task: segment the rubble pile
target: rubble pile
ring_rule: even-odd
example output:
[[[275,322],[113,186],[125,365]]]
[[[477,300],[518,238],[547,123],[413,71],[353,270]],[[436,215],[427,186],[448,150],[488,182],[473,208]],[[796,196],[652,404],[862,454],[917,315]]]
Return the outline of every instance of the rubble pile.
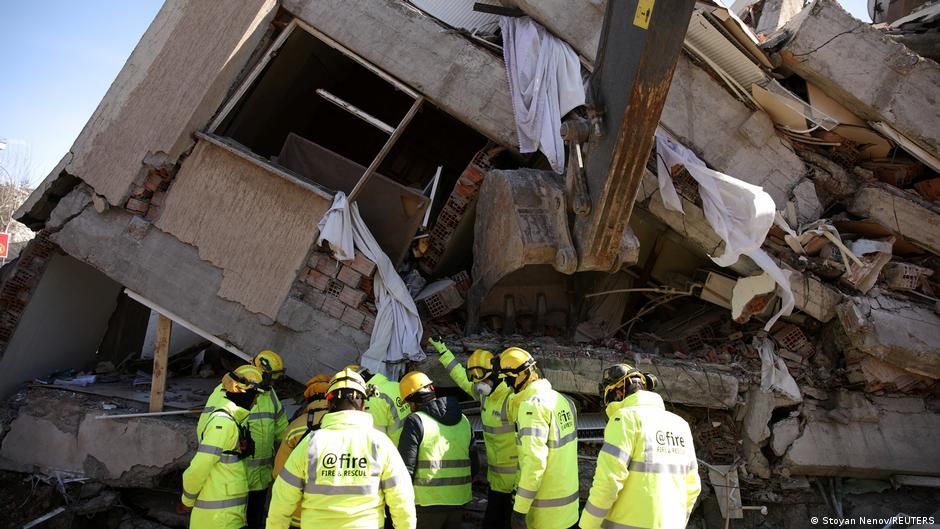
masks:
[[[462,361],[477,348],[497,352],[512,344],[533,352],[545,377],[579,404],[583,500],[605,423],[596,388],[604,366],[625,361],[658,376],[666,405],[691,424],[705,488],[689,527],[805,527],[810,516],[932,515],[940,503],[940,124],[940,66],[929,51],[938,20],[936,2],[872,26],[854,19],[833,0],[765,0],[734,9],[697,1],[634,198],[624,183],[592,204],[574,158],[592,156],[566,134],[598,117],[582,107],[563,117],[569,165],[560,175],[542,153],[520,153],[497,16],[459,16],[430,2],[382,1],[367,8],[342,1],[255,1],[249,7],[204,3],[165,6],[166,27],[148,32],[104,101],[72,152],[17,213],[39,236],[5,275],[0,367],[29,353],[45,360],[5,381],[0,467],[12,472],[77,479],[111,490],[113,500],[154,525],[178,526],[142,490],[172,490],[194,447],[193,424],[185,418],[96,419],[104,402],[130,410],[147,397],[103,387],[101,361],[128,377],[150,365],[156,314],[174,321],[169,356],[168,402],[184,409],[199,406],[199,394],[183,391],[193,376],[210,377],[262,348],[278,350],[295,382],[342,368],[384,339],[404,352],[385,366],[389,374],[419,367],[446,391],[459,394],[432,351],[407,341],[416,335],[384,295],[409,295],[425,336],[440,335]],[[585,78],[594,68],[604,14],[603,3],[590,0],[514,0],[509,13],[528,15],[573,50]],[[99,277],[108,305],[50,312],[44,324],[84,328],[83,343],[63,359],[59,343],[37,331],[36,307],[69,306],[77,286],[55,275],[78,266]],[[372,240],[357,225],[345,255],[338,241],[318,244],[321,222],[346,195]],[[57,385],[22,389],[21,382],[69,367],[100,377],[81,397]],[[584,256],[586,218],[599,225],[604,252]],[[178,68],[186,97],[158,82],[165,68]],[[179,51],[201,49],[208,38],[219,42],[196,61]],[[403,281],[382,280],[383,262]],[[63,501],[83,494],[58,487]],[[36,453],[37,438],[57,449]],[[124,527],[120,516],[99,526]]]

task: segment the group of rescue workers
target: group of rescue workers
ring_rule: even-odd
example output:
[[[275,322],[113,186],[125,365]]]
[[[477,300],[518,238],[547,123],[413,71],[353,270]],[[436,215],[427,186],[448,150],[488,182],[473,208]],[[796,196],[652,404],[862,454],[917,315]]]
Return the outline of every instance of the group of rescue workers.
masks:
[[[211,395],[197,425],[198,449],[183,477],[181,511],[191,511],[190,529],[301,528],[332,529],[460,529],[465,506],[472,501],[471,484],[479,466],[471,426],[455,398],[439,395],[427,374],[413,370],[398,382],[353,364],[331,377],[319,374],[306,382],[305,404],[290,421],[271,384],[285,372],[282,360],[274,351],[262,351],[248,364],[226,374]],[[541,377],[533,356],[514,346],[497,355],[480,349],[471,354],[465,368],[439,339],[430,342],[455,383],[480,403],[487,468],[488,499],[482,525],[483,529],[589,529],[684,528],[701,488],[689,424],[666,409],[656,390],[657,378],[623,363],[606,368],[598,388],[608,419],[590,493],[582,511],[579,500],[577,417],[574,403]]]

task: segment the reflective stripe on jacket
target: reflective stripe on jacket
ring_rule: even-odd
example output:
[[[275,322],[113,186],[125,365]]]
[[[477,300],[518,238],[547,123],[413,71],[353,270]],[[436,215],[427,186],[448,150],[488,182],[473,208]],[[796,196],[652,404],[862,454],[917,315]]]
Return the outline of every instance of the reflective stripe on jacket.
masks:
[[[611,403],[606,410],[609,418],[590,493],[579,524],[582,529],[615,528],[663,529],[685,527],[701,487],[696,456],[689,426],[682,418],[665,410],[662,398],[658,394],[641,390],[618,402]]]
[[[322,399],[309,402],[303,412],[290,422],[284,441],[281,443],[275,456],[272,472],[272,480],[280,473],[293,450],[308,431],[309,426],[307,421],[309,412],[314,412],[313,426],[317,428],[327,411],[327,401]],[[300,527],[301,506],[298,502],[290,527]]]
[[[324,529],[374,529],[383,526],[387,504],[396,529],[414,529],[416,524],[413,488],[406,469],[395,447],[385,435],[375,431],[369,414],[357,411],[341,411],[325,414],[319,430],[303,438],[289,457],[274,484],[267,520],[267,529],[285,529],[289,527],[293,512],[299,501],[302,505],[301,521],[303,526]]]
[[[240,529],[246,525],[246,512],[248,491],[246,462],[237,455],[239,447],[239,435],[238,426],[245,421],[249,412],[224,398],[218,403],[219,409],[208,415],[198,435],[200,441],[196,452],[189,466],[183,474],[183,486],[182,503],[193,508],[190,520],[190,529],[214,528],[227,529]]]
[[[462,416],[460,422],[454,425],[442,424],[422,411],[418,411],[417,415],[422,422],[423,436],[418,449],[417,465],[415,471],[414,484],[415,504],[421,506],[434,506],[438,505],[459,506],[470,502],[472,498],[470,449],[472,441],[472,434],[470,424],[466,416]]]
[[[516,418],[520,474],[513,509],[518,512],[527,514],[527,522],[530,527],[541,529],[566,529],[578,522],[579,492],[576,419],[575,408],[567,398],[553,389],[547,379],[537,379],[515,397],[519,401]]]
[[[372,415],[375,428],[387,434],[396,446],[398,444],[404,419],[411,413],[408,405],[400,398],[400,390],[398,382],[391,381],[382,374],[375,374],[368,382],[376,387],[378,393],[366,401],[366,411]]]
[[[288,423],[285,411],[274,390],[272,389],[259,394],[254,405],[250,411],[248,418],[250,431],[255,444],[255,454],[247,460],[249,489],[253,491],[266,489],[274,479],[271,477],[276,443],[282,441],[287,431]],[[198,432],[209,415],[219,406],[219,402],[226,400],[224,390],[220,384],[212,392],[200,417],[197,427]]]
[[[481,417],[484,431],[483,435],[487,459],[487,480],[491,489],[498,492],[510,493],[514,490],[518,477],[518,459],[514,422],[509,418],[513,392],[505,383],[498,384],[488,396],[476,394],[473,390],[473,385],[467,377],[465,368],[458,362],[453,354],[449,350],[440,355],[440,361],[456,384],[467,393],[481,402]]]

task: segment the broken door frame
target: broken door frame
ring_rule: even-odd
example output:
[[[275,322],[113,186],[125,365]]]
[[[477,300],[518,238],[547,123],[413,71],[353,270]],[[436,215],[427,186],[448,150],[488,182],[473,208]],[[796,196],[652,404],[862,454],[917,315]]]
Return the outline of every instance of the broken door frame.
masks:
[[[334,101],[330,101],[386,134],[390,137],[377,154],[351,191],[348,198],[349,202],[353,202],[386,157],[425,101],[425,97],[414,90],[323,33],[299,19],[294,18],[285,28],[228,100],[208,127],[210,134],[217,134],[217,129],[246,94],[289,37],[298,28],[312,35],[317,39],[354,61],[414,99],[413,105],[390,133],[382,122],[377,123]],[[331,94],[332,98],[339,98]]]

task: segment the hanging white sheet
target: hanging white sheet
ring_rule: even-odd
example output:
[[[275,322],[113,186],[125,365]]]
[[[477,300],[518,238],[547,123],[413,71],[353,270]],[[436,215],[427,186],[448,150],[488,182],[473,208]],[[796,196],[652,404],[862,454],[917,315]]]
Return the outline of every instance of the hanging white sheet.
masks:
[[[360,364],[371,371],[396,379],[405,371],[405,360],[420,361],[426,357],[419,345],[423,330],[417,308],[405,284],[361,218],[356,204],[349,205],[345,193],[339,191],[334,197],[333,204],[318,225],[320,232],[317,244],[327,243],[334,253],[334,257],[341,262],[354,259],[356,249],[377,265],[373,286],[376,298],[377,314],[368,349],[361,355]]]
[[[561,118],[573,109],[585,103],[585,95],[578,56],[571,46],[551,34],[543,27],[528,17],[502,17],[500,23],[503,39],[503,51],[510,87],[520,149],[520,153],[530,153],[539,150],[546,156],[555,172],[562,173],[565,167],[564,144],[560,134]]]

